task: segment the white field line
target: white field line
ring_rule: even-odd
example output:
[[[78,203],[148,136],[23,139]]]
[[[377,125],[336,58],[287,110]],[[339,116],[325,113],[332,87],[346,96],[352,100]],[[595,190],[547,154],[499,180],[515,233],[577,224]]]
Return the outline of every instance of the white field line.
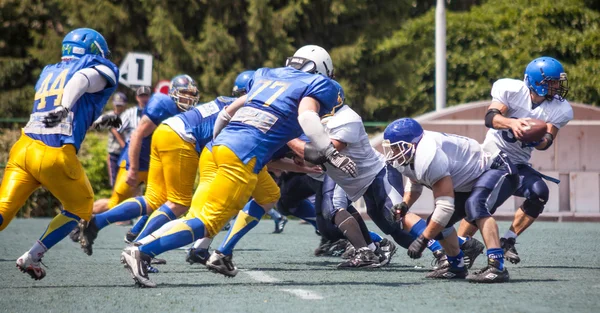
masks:
[[[324,299],[322,296],[315,292],[309,290],[301,289],[280,289],[283,291],[291,294],[300,298],[304,300],[320,300]],[[256,281],[263,283],[270,283],[281,282],[281,280],[265,273],[261,271],[242,271]]]

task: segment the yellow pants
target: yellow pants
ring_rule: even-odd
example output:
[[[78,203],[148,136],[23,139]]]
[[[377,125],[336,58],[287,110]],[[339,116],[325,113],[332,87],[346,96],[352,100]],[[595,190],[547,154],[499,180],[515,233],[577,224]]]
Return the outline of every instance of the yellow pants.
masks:
[[[155,131],[152,138],[151,153],[146,191],[144,197],[147,203],[147,213],[149,214],[155,210],[168,200],[174,203],[189,207],[191,203],[196,174],[198,167],[198,161],[199,157],[194,144],[185,141],[167,125],[161,123]]]
[[[246,165],[226,146],[214,146],[212,152],[205,148],[202,152],[200,159],[200,183],[195,193],[187,218],[198,218],[202,220],[210,237],[216,235],[229,220],[238,213],[252,196],[256,202],[261,205],[275,202],[279,199],[280,193],[279,187],[268,173],[265,167],[257,174],[252,171],[257,160],[253,159]]]
[[[114,186],[113,191],[108,203],[108,208],[111,209],[125,200],[134,197],[137,191],[138,187],[132,187],[126,183],[127,177],[127,170],[125,165],[125,161],[123,161],[118,171]],[[148,171],[138,171],[137,176],[139,182],[147,183],[148,175]]]
[[[0,189],[0,214],[3,219],[0,230],[4,230],[34,190],[41,186],[45,187],[62,203],[64,210],[76,215],[80,218],[87,220],[91,219],[94,198],[92,188],[82,166],[77,157],[75,147],[71,144],[60,147],[50,147],[23,134],[11,149]]]

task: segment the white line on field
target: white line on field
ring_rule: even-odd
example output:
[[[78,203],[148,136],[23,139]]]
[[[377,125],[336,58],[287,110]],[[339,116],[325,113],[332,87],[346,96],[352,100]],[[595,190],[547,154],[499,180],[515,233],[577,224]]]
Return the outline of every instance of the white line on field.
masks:
[[[304,300],[321,300],[324,298],[317,293],[309,290],[301,289],[281,289],[282,291],[287,292]],[[281,282],[281,280],[265,273],[261,271],[242,271],[258,282],[266,283],[270,283]]]

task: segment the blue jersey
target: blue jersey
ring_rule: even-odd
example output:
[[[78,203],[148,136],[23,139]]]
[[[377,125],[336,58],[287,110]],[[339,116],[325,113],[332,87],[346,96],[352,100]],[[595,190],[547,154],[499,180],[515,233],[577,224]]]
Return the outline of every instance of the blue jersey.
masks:
[[[185,126],[184,132],[193,136],[196,142],[195,146],[198,153],[201,153],[202,149],[212,140],[213,136],[214,125],[218,114],[224,107],[229,105],[237,98],[227,97],[218,97],[212,101],[196,106],[191,110],[177,115],[183,122]]]
[[[107,101],[116,88],[118,81],[118,67],[108,60],[96,55],[86,55],[78,59],[73,59],[46,66],[43,70],[35,86],[35,95],[32,113],[29,121],[23,130],[26,135],[34,139],[39,140],[52,147],[60,147],[67,144],[73,144],[78,151],[89,127],[100,115]],[[68,82],[77,71],[87,68],[93,68],[100,65],[104,65],[114,72],[114,79],[101,71],[97,71],[106,78],[107,84],[105,89],[96,93],[85,93],[73,104],[67,117],[54,127],[46,128],[42,121],[47,114],[61,104],[64,88]]]
[[[231,149],[245,165],[253,158],[256,158],[256,165],[254,169],[256,173],[271,159],[272,155],[290,140],[300,136],[303,132],[298,121],[298,109],[301,98],[312,97],[320,103],[320,116],[332,113],[334,109],[342,104],[338,94],[338,90],[329,78],[321,75],[307,73],[288,67],[274,69],[264,68],[259,69],[248,83],[248,94],[246,104],[238,110],[229,123],[214,141],[214,145],[224,145]]]
[[[147,116],[155,125],[160,125],[165,120],[180,113],[174,101],[167,95],[160,93],[156,93],[152,95],[143,111],[143,116]],[[142,145],[139,156],[139,171],[147,171],[149,168],[151,142],[152,134],[142,139]],[[126,169],[129,169],[129,155],[128,157],[129,142],[123,150],[122,150],[119,163],[126,161]]]

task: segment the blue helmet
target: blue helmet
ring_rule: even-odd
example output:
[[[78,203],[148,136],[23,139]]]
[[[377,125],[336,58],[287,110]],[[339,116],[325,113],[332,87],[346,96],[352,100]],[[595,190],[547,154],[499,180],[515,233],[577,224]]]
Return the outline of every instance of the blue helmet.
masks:
[[[176,104],[178,108],[181,112],[187,111],[191,109],[196,105],[199,100],[199,91],[196,84],[195,80],[186,74],[182,74],[174,77],[171,81],[170,89],[169,90],[169,95]]]
[[[253,70],[250,70],[242,72],[236,77],[234,84],[234,86],[232,91],[232,95],[235,97],[239,97],[245,95],[247,92],[247,84],[249,81],[254,75],[255,71]]]
[[[389,124],[384,131],[384,139],[382,145],[386,162],[396,167],[406,165],[410,163],[413,160],[417,145],[423,136],[424,132],[423,128],[416,120],[409,118],[401,118]]]
[[[557,99],[563,102],[569,91],[567,76],[561,63],[555,59],[550,57],[541,57],[535,59],[529,63],[525,70],[525,75],[524,80],[528,87],[539,96],[543,96],[548,100]]]
[[[88,28],[78,28],[68,33],[64,38],[62,44],[62,59],[73,58],[79,58],[87,54],[98,55],[108,59],[110,56],[110,51],[106,41],[102,35],[95,30]]]

